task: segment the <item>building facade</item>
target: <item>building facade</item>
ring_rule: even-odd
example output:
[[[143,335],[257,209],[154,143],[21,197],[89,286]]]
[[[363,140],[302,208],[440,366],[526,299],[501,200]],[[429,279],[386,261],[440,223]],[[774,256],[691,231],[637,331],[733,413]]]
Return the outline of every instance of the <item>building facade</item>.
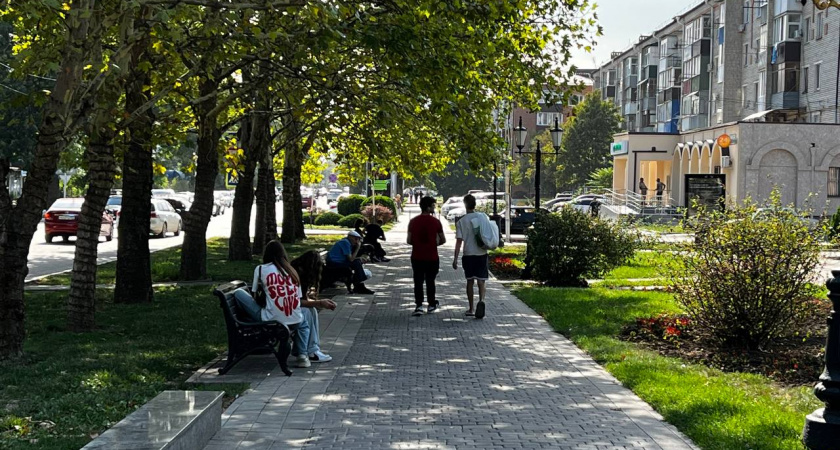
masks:
[[[840,119],[838,115],[838,57],[840,50],[840,11],[821,11],[801,0],[708,0],[694,5],[626,50],[615,54],[594,76],[595,88],[622,108],[624,132],[616,136],[614,146],[614,190],[637,192],[641,177],[652,187],[658,177],[667,185],[666,201],[677,206],[687,206],[686,181],[690,175],[716,174],[725,180],[727,201],[739,201],[748,197],[764,203],[774,187],[780,189],[783,202],[821,212],[840,208]],[[719,142],[732,141],[728,147],[720,147]]]

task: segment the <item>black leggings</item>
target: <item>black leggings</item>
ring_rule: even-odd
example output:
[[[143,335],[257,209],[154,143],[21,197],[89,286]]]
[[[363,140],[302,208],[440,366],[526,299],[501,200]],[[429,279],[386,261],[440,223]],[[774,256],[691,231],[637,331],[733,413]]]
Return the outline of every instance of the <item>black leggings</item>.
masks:
[[[423,301],[423,284],[425,283],[429,306],[436,305],[435,294],[435,279],[439,271],[439,260],[431,261],[423,261],[412,259],[411,262],[413,272],[415,303],[418,307],[422,305]]]

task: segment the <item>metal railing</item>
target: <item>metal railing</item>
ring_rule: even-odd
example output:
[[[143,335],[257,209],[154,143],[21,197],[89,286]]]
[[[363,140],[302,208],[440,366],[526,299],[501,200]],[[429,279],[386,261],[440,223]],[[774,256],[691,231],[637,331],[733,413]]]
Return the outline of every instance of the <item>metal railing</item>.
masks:
[[[662,196],[657,196],[655,193],[644,196],[636,192],[624,190],[608,190],[604,190],[604,205],[613,207],[612,209],[618,213],[625,214],[672,214],[676,204],[673,198],[670,197],[670,191],[665,191]]]

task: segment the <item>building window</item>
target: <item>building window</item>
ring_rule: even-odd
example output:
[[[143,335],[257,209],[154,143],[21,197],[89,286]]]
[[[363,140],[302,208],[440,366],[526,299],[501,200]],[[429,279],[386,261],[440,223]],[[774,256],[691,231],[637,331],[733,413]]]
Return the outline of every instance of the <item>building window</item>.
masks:
[[[817,14],[815,22],[816,34],[816,39],[820,39],[822,38],[824,29],[823,24],[823,13],[821,12]]]
[[[743,109],[747,106],[746,93],[747,89],[747,85],[743,85],[741,91],[741,105]]]
[[[552,126],[554,122],[555,116],[562,124],[562,114],[557,112],[537,112],[537,126]]]
[[[757,82],[755,82],[753,86],[754,88],[754,94],[753,98],[756,104],[756,111],[758,111],[757,106],[759,95],[759,83]]]
[[[840,167],[830,167],[828,174],[828,197],[840,197]]]
[[[808,43],[810,39],[811,27],[811,20],[810,18],[806,18],[804,22],[804,32],[802,33],[804,42]]]
[[[774,19],[774,44],[777,44],[786,40],[799,38],[799,34],[801,15],[799,14],[784,14]]]
[[[748,1],[744,1],[744,4],[742,18],[742,24],[746,24],[750,22],[750,10],[751,12],[750,2],[747,0]]]
[[[803,88],[802,92],[804,93],[808,93],[809,83],[809,67],[804,67],[802,73],[802,77],[801,81],[802,81]]]
[[[813,123],[821,123],[821,111],[816,111],[811,114],[810,122]]]
[[[749,46],[750,45],[746,44],[744,46],[744,66],[746,67],[749,63],[749,54],[750,54],[749,50]]]
[[[818,63],[814,65],[815,82],[815,91],[819,91],[821,87],[821,63]]]

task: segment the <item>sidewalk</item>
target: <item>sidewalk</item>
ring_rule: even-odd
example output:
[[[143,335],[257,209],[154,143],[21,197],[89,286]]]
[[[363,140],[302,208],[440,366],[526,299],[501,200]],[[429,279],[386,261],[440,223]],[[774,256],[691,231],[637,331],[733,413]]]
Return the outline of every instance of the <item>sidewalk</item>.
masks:
[[[322,313],[322,348],[335,358],[333,362],[295,370],[294,376],[285,378],[269,357],[249,357],[224,377],[214,376],[211,369],[196,374],[193,381],[220,382],[250,382],[253,389],[235,401],[224,414],[222,428],[207,446],[208,450],[234,449],[329,448],[358,449],[651,449],[674,450],[696,448],[656,413],[511,294],[499,283],[489,282],[487,316],[484,320],[464,319],[466,304],[462,272],[450,268],[455,236],[445,223],[448,242],[441,250],[442,266],[437,285],[442,307],[437,314],[412,317],[413,301],[408,247],[404,243],[409,214],[387,235],[390,263],[372,265],[374,296],[337,296],[338,310]],[[251,369],[243,366],[252,358]]]

